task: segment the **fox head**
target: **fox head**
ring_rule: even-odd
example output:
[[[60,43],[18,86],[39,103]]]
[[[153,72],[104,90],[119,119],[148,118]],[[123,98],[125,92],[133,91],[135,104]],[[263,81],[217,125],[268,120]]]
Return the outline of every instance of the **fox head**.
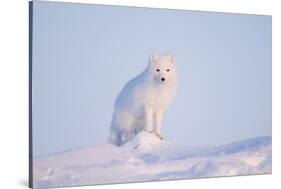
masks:
[[[151,79],[155,81],[157,83],[163,85],[175,82],[176,80],[176,61],[174,55],[173,55],[169,53],[160,54],[155,52],[153,52],[150,57],[150,62],[148,68]]]

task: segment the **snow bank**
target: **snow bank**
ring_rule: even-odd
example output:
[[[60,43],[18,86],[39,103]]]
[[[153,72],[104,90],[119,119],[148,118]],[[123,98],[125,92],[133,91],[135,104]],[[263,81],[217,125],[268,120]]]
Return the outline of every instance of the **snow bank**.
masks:
[[[272,156],[271,155],[271,137],[262,137],[244,140],[220,146],[194,147],[189,147],[172,144],[164,140],[160,140],[153,134],[142,132],[136,136],[133,140],[119,147],[109,144],[105,144],[92,147],[82,148],[51,155],[34,159],[34,187],[39,188],[80,185],[131,182],[191,178],[242,175],[271,173]]]

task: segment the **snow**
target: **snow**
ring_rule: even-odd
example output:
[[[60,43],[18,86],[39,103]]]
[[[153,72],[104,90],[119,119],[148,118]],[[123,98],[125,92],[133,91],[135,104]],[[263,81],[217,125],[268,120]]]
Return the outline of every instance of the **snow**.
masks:
[[[243,140],[223,145],[213,146],[189,147],[175,144],[160,139],[153,134],[142,132],[136,136],[130,141],[120,147],[115,146],[111,144],[104,144],[91,147],[85,147],[42,157],[35,158],[33,162],[34,187],[39,188],[67,186],[130,182],[163,180],[210,177],[271,173],[272,156],[271,137],[261,137]]]

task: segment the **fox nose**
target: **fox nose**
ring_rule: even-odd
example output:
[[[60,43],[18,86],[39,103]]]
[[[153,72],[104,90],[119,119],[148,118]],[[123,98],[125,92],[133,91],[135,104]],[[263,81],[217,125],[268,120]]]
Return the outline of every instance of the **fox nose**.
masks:
[[[161,82],[162,80],[164,83],[165,79],[166,78],[161,78]]]

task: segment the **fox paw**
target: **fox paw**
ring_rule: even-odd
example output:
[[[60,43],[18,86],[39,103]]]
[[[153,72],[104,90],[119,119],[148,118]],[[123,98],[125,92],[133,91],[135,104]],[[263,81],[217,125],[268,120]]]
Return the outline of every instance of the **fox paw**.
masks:
[[[144,130],[145,132],[150,133],[154,133],[154,131],[152,130]]]
[[[164,137],[161,135],[152,130],[153,131],[147,130],[146,132],[153,134],[159,138],[160,140],[164,140]]]
[[[154,133],[160,140],[164,140],[163,136],[157,133]]]

